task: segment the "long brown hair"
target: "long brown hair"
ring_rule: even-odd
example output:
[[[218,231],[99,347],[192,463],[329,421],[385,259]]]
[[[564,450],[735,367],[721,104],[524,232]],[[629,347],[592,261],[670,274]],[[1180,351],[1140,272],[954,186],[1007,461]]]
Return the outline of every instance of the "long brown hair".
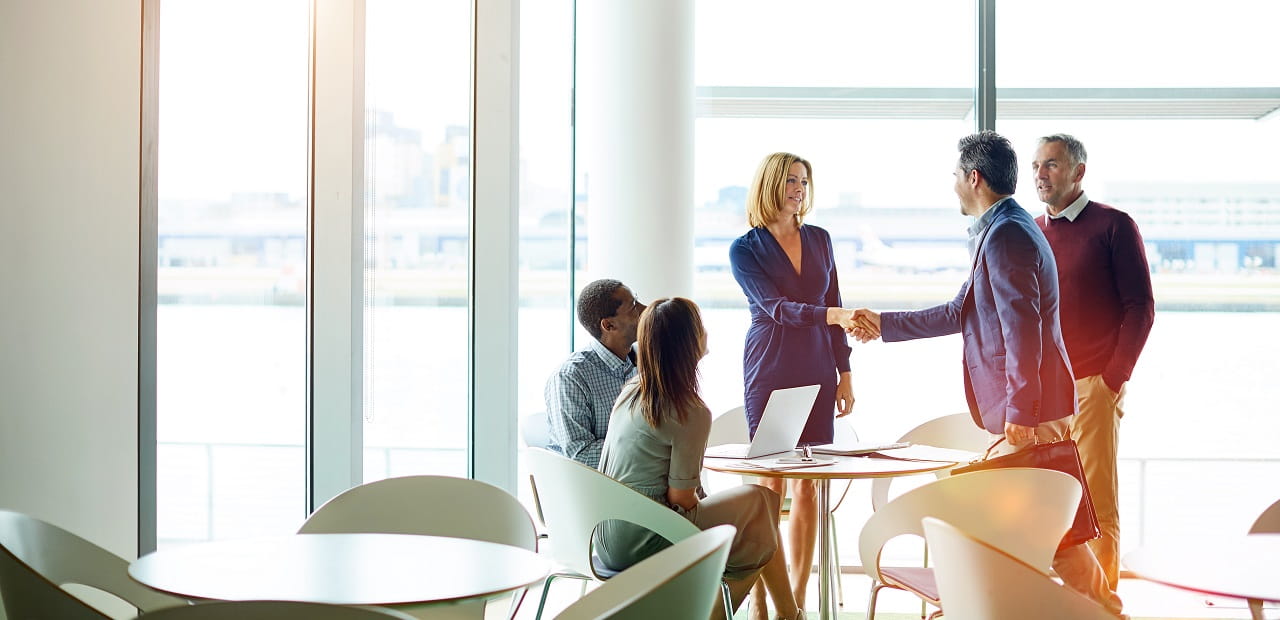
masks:
[[[645,309],[640,318],[637,335],[637,384],[627,397],[629,405],[639,401],[644,419],[654,428],[658,428],[665,419],[673,419],[683,424],[690,410],[707,409],[698,392],[698,363],[704,352],[705,332],[697,305],[689,299],[677,297],[656,300]]]

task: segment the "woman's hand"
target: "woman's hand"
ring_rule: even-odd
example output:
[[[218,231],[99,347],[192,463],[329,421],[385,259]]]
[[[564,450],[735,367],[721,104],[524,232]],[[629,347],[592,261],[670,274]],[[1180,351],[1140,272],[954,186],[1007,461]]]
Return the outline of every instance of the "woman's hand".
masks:
[[[698,499],[696,489],[679,489],[668,487],[666,494],[667,500],[670,505],[682,507],[681,508],[686,511],[692,510],[698,503]]]
[[[851,382],[851,373],[847,371],[840,373],[839,383],[836,388],[836,404],[839,412],[836,416],[837,418],[846,416],[851,412],[854,400]]]

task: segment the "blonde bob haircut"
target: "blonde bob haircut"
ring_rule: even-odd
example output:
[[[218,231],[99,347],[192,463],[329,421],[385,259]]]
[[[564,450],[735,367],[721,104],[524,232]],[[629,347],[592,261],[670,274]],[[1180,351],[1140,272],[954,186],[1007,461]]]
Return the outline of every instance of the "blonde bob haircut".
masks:
[[[746,203],[748,222],[752,228],[762,228],[776,218],[784,201],[787,177],[792,164],[798,162],[804,165],[808,174],[809,189],[796,217],[796,225],[802,224],[805,216],[812,210],[813,198],[813,171],[810,162],[792,153],[779,152],[766,156],[757,169],[748,192]]]

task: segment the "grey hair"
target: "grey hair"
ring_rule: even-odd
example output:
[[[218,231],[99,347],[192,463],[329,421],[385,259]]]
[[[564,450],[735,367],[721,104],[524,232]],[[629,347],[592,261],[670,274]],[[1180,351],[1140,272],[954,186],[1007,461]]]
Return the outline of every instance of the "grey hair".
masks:
[[[1050,143],[1060,143],[1064,145],[1071,159],[1072,165],[1078,164],[1087,163],[1087,153],[1085,148],[1081,141],[1071,135],[1063,133],[1060,133],[1042,137],[1038,140],[1040,146]]]

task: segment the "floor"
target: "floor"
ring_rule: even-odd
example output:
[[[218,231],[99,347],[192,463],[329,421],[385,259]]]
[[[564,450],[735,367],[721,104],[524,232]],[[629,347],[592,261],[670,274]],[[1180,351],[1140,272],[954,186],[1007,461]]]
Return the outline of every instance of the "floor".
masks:
[[[1136,579],[1121,579],[1119,593],[1125,604],[1125,612],[1135,620],[1158,620],[1192,618],[1199,619],[1249,619],[1250,615],[1244,601],[1204,596]],[[858,574],[843,574],[842,579],[845,595],[845,604],[839,611],[839,620],[854,620],[864,618],[870,580],[866,576]],[[880,593],[876,616],[880,620],[912,620],[920,617],[919,600],[905,593],[886,590]],[[545,617],[550,618],[577,598],[579,586],[572,581],[564,580],[553,584]],[[540,589],[531,590],[516,616],[521,620],[534,620]],[[805,608],[810,611],[809,617],[816,619],[817,596],[816,589],[812,587]],[[502,617],[506,606],[491,607],[487,616],[495,620]],[[1269,617],[1278,617],[1279,610],[1269,612]],[[745,610],[740,610],[737,617],[746,618]]]

